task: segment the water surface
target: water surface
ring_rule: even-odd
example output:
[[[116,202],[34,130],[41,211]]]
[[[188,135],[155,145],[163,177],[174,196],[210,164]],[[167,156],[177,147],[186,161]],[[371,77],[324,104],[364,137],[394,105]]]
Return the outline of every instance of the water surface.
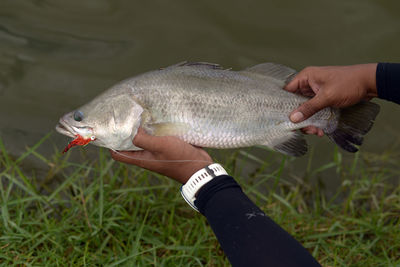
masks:
[[[270,61],[285,64],[299,70],[308,65],[339,65],[385,61],[400,62],[399,50],[400,36],[400,2],[395,0],[377,1],[368,0],[340,1],[315,0],[311,1],[160,1],[94,0],[81,1],[41,0],[1,0],[0,5],[0,134],[8,149],[17,154],[36,142],[45,134],[52,130],[61,115],[83,104],[119,80],[150,70],[171,65],[184,60],[213,62],[238,70],[258,63]],[[377,154],[398,147],[400,128],[399,120],[400,108],[387,102],[376,101],[382,105],[382,110],[373,129],[366,139],[361,150]],[[320,165],[331,160],[333,147],[327,139],[310,138],[315,146],[315,153]],[[61,150],[68,139],[55,133],[51,137],[57,148]],[[301,169],[307,159],[301,159],[293,164]],[[49,144],[47,150],[52,152],[54,148]]]

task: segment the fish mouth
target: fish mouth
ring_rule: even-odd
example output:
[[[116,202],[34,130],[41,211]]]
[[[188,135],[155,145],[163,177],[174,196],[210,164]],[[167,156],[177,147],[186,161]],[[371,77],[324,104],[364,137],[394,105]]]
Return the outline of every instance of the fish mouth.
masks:
[[[58,124],[57,125],[55,129],[60,133],[62,134],[73,138],[76,137],[77,134],[72,127],[67,124],[63,119],[60,119]]]
[[[93,128],[88,126],[79,127],[70,125],[62,118],[61,118],[56,126],[55,130],[62,134],[70,137],[75,138],[78,136],[81,136],[86,139],[89,138],[95,138]]]

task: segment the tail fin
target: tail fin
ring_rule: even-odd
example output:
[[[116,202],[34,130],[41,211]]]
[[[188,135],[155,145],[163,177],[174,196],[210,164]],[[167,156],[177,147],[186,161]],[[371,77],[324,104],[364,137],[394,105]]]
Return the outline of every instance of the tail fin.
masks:
[[[326,135],[332,140],[339,146],[345,150],[351,152],[357,152],[358,148],[353,145],[361,145],[363,141],[363,136],[371,129],[375,119],[380,109],[380,105],[370,102],[363,102],[347,108],[341,109],[338,124],[335,130],[331,133]]]

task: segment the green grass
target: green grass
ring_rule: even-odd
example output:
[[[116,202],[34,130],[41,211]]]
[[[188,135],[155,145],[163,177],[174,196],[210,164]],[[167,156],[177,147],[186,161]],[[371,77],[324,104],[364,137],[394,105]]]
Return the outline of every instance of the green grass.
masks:
[[[75,163],[66,155],[55,153],[50,158],[39,154],[38,150],[46,141],[47,137],[18,157],[10,155],[0,140],[0,265],[35,266],[230,266],[206,221],[200,214],[196,213],[182,200],[177,183],[159,175],[112,161],[106,150],[100,150],[95,160]],[[273,167],[268,160],[262,160],[244,150],[233,153],[222,163],[230,173],[234,175],[245,191],[266,213],[304,245],[323,266],[400,266],[400,215],[399,154],[390,153],[368,160],[372,155],[357,154],[349,160],[343,160],[340,152],[332,150],[332,161],[322,166],[312,166],[312,152],[306,174],[301,177],[290,178],[286,171],[293,159],[266,151],[267,158],[277,158],[280,163]],[[328,198],[318,182],[328,171],[342,184],[333,192],[335,196]],[[240,177],[243,157],[258,163],[258,169],[245,177]],[[46,166],[41,171],[26,167],[28,160],[35,160]]]

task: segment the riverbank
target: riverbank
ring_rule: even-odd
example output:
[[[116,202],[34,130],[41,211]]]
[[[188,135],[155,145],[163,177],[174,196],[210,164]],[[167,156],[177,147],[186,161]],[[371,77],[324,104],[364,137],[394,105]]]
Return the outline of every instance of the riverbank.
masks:
[[[166,178],[135,167],[124,165],[113,161],[106,150],[101,150],[95,161],[75,163],[67,156],[56,153],[50,157],[43,156],[37,151],[44,139],[18,157],[11,156],[0,141],[0,204],[1,208],[0,229],[0,265],[34,266],[41,265],[62,266],[66,265],[81,266],[230,266],[205,219],[189,207],[181,198],[178,184]],[[351,162],[342,160],[341,151],[332,151],[332,162],[309,170],[301,177],[283,175],[291,159],[282,156],[282,165],[272,172],[261,163],[257,171],[245,177],[240,177],[240,168],[237,163],[240,152],[221,162],[242,186],[245,192],[274,220],[301,242],[323,266],[400,266],[400,198],[399,169],[400,155],[393,153],[374,155],[356,154]],[[333,197],[326,197],[319,183],[309,182],[326,170],[330,170],[341,182]],[[23,163],[30,158],[40,161],[47,167],[45,173],[27,169]]]

